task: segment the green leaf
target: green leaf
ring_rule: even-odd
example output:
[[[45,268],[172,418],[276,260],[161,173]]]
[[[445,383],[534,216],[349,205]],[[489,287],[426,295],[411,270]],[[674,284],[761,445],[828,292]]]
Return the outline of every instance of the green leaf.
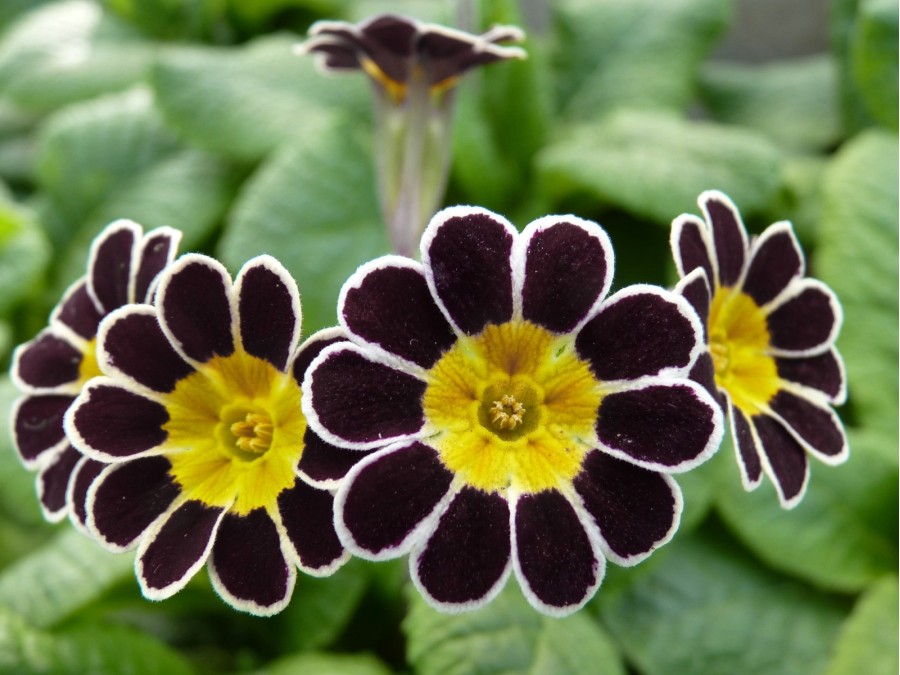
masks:
[[[300,574],[291,602],[281,615],[279,623],[282,637],[280,643],[282,652],[306,651],[326,647],[333,642],[350,620],[366,589],[368,577],[364,562],[357,560],[352,560],[331,577],[321,579]]]
[[[298,39],[282,35],[259,39],[240,49],[184,48],[163,56],[154,70],[153,82],[160,107],[170,125],[199,146],[242,160],[255,161],[293,139],[315,136],[336,112],[362,110],[369,112],[365,76],[326,76],[315,70],[312,57],[295,55],[292,50]]]
[[[728,470],[728,478],[719,482],[716,501],[719,513],[730,528],[755,554],[772,567],[806,579],[821,587],[847,592],[858,591],[885,574],[897,568],[897,467],[883,457],[885,438],[872,433],[855,432],[850,434],[851,457],[846,464],[831,468],[813,461],[812,474],[807,493],[800,505],[791,511],[782,510],[769,480],[756,492],[746,493],[742,488],[733,459]]]
[[[621,110],[600,122],[577,126],[561,140],[546,147],[538,157],[539,170],[547,191],[557,196],[584,190],[608,203],[668,226],[674,217],[685,211],[696,212],[696,199],[703,190],[718,188],[730,195],[745,214],[760,210],[772,199],[781,183],[781,157],[776,148],[758,133],[742,128],[682,120],[666,114]]]
[[[409,592],[411,607],[403,625],[407,640],[407,659],[420,675],[483,673],[550,673],[561,675],[595,672],[606,675],[625,674],[625,669],[613,643],[587,612],[579,612],[562,620],[546,617],[533,610],[511,579],[501,594],[483,609],[459,615],[442,614],[430,607],[410,585]]]
[[[50,248],[49,243],[38,225],[25,209],[6,199],[0,193],[0,316],[4,315],[33,289],[42,276],[50,257]]]
[[[702,100],[716,120],[724,123],[747,126],[761,132],[781,146],[803,150],[825,150],[838,141],[842,132],[838,108],[836,63],[831,55],[820,55],[789,61],[780,61],[764,65],[753,65],[713,62],[706,66],[702,74]]]
[[[301,673],[305,675],[389,675],[392,671],[375,657],[367,654],[357,654],[307,653],[282,658],[268,664],[265,668],[255,671],[253,675],[295,675]]]
[[[807,675],[821,670],[845,612],[832,600],[757,566],[746,552],[734,547],[717,531],[678,537],[666,547],[666,554],[634,583],[610,589],[597,603],[604,624],[618,641],[638,671],[645,675],[680,673],[702,673],[706,675]]]
[[[151,46],[137,37],[132,31],[101,11],[100,6],[86,0],[62,0],[24,15],[0,39],[0,88],[9,99],[24,108],[46,111],[109,92],[123,89],[139,81],[148,70],[152,57]]]
[[[127,673],[131,675],[151,675],[164,672],[168,675],[189,675],[195,671],[181,656],[157,640],[130,628],[108,624],[81,624],[53,633],[35,630],[20,618],[0,610],[0,671],[22,675],[82,675],[86,673]]]
[[[826,171],[823,181],[823,200],[819,247],[813,260],[813,271],[832,287],[839,297],[844,309],[844,322],[838,344],[846,364],[851,402],[858,422],[865,427],[879,430],[894,440],[884,448],[886,456],[897,462],[898,356],[898,226],[897,215],[898,193],[898,149],[896,135],[871,129],[842,147]]]
[[[672,0],[662,3],[652,0],[566,0],[553,6],[558,10],[561,29],[557,77],[566,115],[579,119],[595,119],[615,108],[626,107],[650,109],[684,110],[692,100],[699,67],[729,23],[731,10],[730,3],[717,0]]]
[[[274,254],[297,279],[303,307],[303,334],[309,336],[314,330],[336,324],[336,300],[342,284],[360,264],[388,250],[389,246],[377,203],[371,157],[363,140],[367,136],[356,127],[336,121],[321,131],[275,153],[244,186],[233,209],[218,248],[219,258],[234,271],[255,254]]]
[[[867,675],[895,675],[898,671],[898,601],[898,581],[896,576],[888,576],[872,586],[858,601],[851,615],[844,625],[836,643],[833,657],[824,675],[855,675],[863,672]]]
[[[101,595],[115,584],[131,574],[133,565],[133,555],[110,553],[74,529],[66,528],[44,546],[4,570],[0,576],[0,605],[10,609],[31,624],[40,627],[50,627],[58,623]]]
[[[869,113],[874,119],[889,129],[896,131],[898,127],[898,20],[898,4],[893,0],[861,0],[855,29],[850,38],[850,64],[854,79]]]

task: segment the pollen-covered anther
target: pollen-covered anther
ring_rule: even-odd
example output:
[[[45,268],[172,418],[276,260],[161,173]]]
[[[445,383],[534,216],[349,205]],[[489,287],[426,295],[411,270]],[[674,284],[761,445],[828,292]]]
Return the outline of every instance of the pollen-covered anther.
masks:
[[[500,399],[493,402],[490,411],[490,417],[492,422],[496,428],[510,430],[514,429],[523,422],[525,409],[522,403],[518,402],[514,396],[507,394]]]
[[[273,431],[273,426],[270,419],[267,415],[259,413],[248,413],[244,420],[233,423],[229,429],[236,438],[236,444],[239,449],[258,454],[266,452],[271,446]]]

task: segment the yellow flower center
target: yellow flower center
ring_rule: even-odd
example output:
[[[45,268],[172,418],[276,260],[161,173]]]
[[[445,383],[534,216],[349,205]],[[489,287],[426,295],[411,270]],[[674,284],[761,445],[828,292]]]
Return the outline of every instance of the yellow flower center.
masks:
[[[596,444],[595,422],[603,388],[576,353],[571,336],[557,336],[529,322],[515,321],[500,325],[490,325],[478,336],[461,338],[428,373],[428,384],[423,400],[430,445],[436,448],[444,464],[464,483],[487,492],[501,492],[511,489],[530,493],[567,486],[580,470],[583,457]]]
[[[757,414],[767,409],[767,405],[781,387],[775,360],[768,354],[770,339],[765,315],[750,295],[721,286],[715,293],[710,307],[709,330],[710,350],[714,365],[716,385],[728,392],[733,403],[747,415]]]
[[[88,342],[82,354],[82,359],[79,365],[79,378],[78,383],[79,387],[83,386],[86,382],[92,378],[103,374],[99,367],[96,352],[96,344],[97,342],[96,337]]]
[[[187,497],[215,507],[227,507],[241,515],[261,507],[274,510],[279,493],[295,484],[295,468],[302,453],[306,421],[300,409],[301,389],[292,376],[281,372],[267,362],[239,350],[227,357],[214,357],[196,372],[181,380],[163,402],[171,419],[164,425],[168,435],[164,450],[172,466],[170,473]]]

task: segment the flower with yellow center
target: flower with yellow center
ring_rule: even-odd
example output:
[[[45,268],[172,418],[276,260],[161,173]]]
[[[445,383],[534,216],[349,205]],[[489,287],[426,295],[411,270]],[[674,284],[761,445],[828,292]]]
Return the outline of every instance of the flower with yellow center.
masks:
[[[97,361],[96,349],[98,325],[105,316],[119,307],[151,300],[158,274],[174,259],[181,233],[171,228],[161,228],[145,233],[139,224],[121,219],[105,227],[92,242],[86,275],[72,284],[51,314],[49,325],[30,341],[18,347],[14,354],[11,375],[14,382],[25,395],[16,402],[12,415],[15,444],[25,467],[38,470],[37,492],[45,518],[55,522],[68,516],[78,528],[86,533],[85,501],[87,488],[102,466],[84,455],[71,444],[64,431],[62,417],[88,381],[101,374]]]
[[[300,346],[300,302],[295,282],[278,262],[266,255],[250,260],[233,282],[221,264],[202,255],[186,255],[162,276],[155,304],[127,307],[113,313],[101,326],[98,341],[99,364],[105,376],[91,380],[67,416],[66,424],[73,441],[86,454],[109,464],[92,484],[87,496],[88,526],[100,541],[113,551],[138,547],[136,569],[143,592],[149,599],[167,598],[179,590],[207,562],[214,588],[232,606],[261,616],[281,611],[290,599],[298,567],[313,575],[329,575],[349,558],[332,526],[332,488],[362,455],[330,447],[309,430],[301,410],[301,381],[312,358],[327,346],[343,341],[339,328],[318,332]]]
[[[765,471],[774,483],[782,506],[792,508],[803,498],[809,478],[808,454],[830,464],[840,464],[849,456],[843,425],[829,406],[844,402],[846,393],[843,365],[834,345],[841,322],[841,307],[831,290],[820,282],[804,277],[805,266],[802,252],[789,223],[776,223],[750,242],[738,211],[729,198],[718,191],[703,192],[699,200],[704,219],[684,214],[673,223],[672,246],[681,279],[676,290],[691,302],[707,329],[708,351],[698,360],[692,376],[712,392],[719,391],[728,414],[743,483],[747,491],[757,488]]]
[[[338,315],[350,341],[321,351],[303,382],[303,409],[311,429],[332,444],[352,450],[376,450],[352,468],[336,494],[335,519],[340,540],[357,556],[378,560],[410,553],[411,577],[429,603],[449,612],[477,607],[491,599],[514,571],[529,601],[540,611],[560,617],[582,606],[599,586],[607,558],[624,565],[636,564],[674,534],[681,509],[680,489],[668,474],[697,466],[717,448],[721,435],[720,411],[706,390],[685,378],[701,350],[702,329],[689,305],[676,295],[651,286],[633,286],[608,297],[614,257],[607,235],[598,225],[570,216],[538,219],[519,234],[505,219],[482,208],[456,207],[442,211],[430,223],[422,239],[422,264],[390,255],[363,266],[343,285]]]

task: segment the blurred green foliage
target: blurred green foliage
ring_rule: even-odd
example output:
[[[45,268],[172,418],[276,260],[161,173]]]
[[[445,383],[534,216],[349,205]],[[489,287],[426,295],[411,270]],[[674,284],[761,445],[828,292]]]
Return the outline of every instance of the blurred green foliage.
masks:
[[[448,203],[474,203],[502,211],[520,226],[545,213],[573,212],[607,226],[617,253],[616,284],[672,282],[667,225],[705,189],[720,188],[735,198],[753,231],[781,219],[793,219],[810,258],[811,272],[831,285],[842,299],[846,319],[839,344],[849,374],[850,402],[840,411],[851,430],[851,460],[838,469],[816,464],[806,500],[794,511],[782,512],[768,483],[754,494],[743,493],[729,442],[709,464],[681,479],[687,504],[680,534],[636,569],[609,568],[605,583],[587,609],[562,621],[536,615],[512,583],[487,609],[460,616],[438,615],[411,591],[402,562],[373,565],[353,561],[330,579],[300,578],[289,609],[271,620],[239,615],[217,600],[202,574],[173,599],[155,605],[140,598],[129,555],[109,555],[70,527],[43,523],[33,492],[33,476],[20,467],[5,432],[0,443],[0,673],[345,673],[349,674],[506,672],[553,673],[891,674],[897,672],[898,278],[897,4],[892,0],[835,0],[830,4],[832,49],[827,53],[761,64],[727,63],[710,57],[736,19],[730,0],[564,0],[544,6],[546,22],[527,40],[528,61],[494,65],[468,77],[459,92]],[[340,283],[361,263],[388,250],[375,192],[368,85],[362,77],[324,77],[290,48],[318,18],[358,19],[389,8],[429,20],[453,21],[439,3],[314,0],[10,0],[0,5],[0,361],[7,366],[12,347],[40,330],[63,288],[83,272],[88,242],[104,224],[118,217],[184,230],[184,248],[218,255],[233,272],[256,253],[274,253],[299,280],[306,334],[335,322],[334,307]],[[474,2],[475,30],[492,22],[524,23],[514,0]],[[5,377],[0,380],[0,413],[6,420],[16,392]]]

